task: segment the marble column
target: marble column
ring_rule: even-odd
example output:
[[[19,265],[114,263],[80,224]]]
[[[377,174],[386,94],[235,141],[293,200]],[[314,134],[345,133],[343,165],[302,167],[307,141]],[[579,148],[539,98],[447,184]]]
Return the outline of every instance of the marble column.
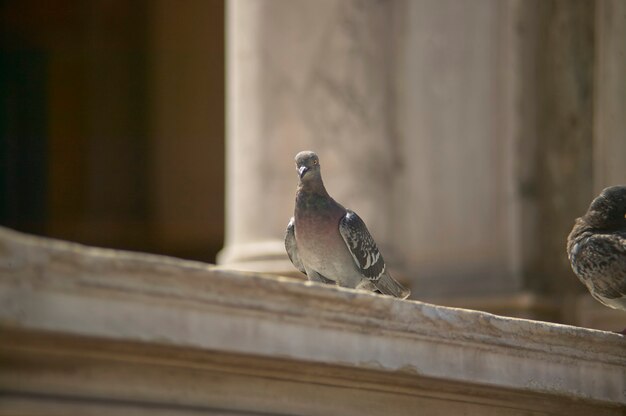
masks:
[[[397,11],[398,50],[396,54],[396,99],[395,126],[401,137],[400,152],[403,156],[404,171],[398,204],[402,207],[397,232],[403,238],[402,253],[415,284],[414,292],[430,298],[457,296],[485,296],[516,291],[522,286],[520,271],[520,197],[516,190],[520,175],[515,169],[514,158],[520,153],[516,147],[521,123],[519,114],[514,107],[521,94],[520,80],[525,74],[518,52],[523,45],[513,29],[519,14],[514,4],[489,0],[476,2],[436,1],[404,1]]]
[[[326,183],[331,194],[364,217],[393,270],[420,288],[422,296],[513,291],[521,287],[519,259],[519,198],[513,161],[519,118],[513,108],[520,92],[515,30],[516,4],[488,0],[469,5],[451,1],[410,1],[388,2],[360,1],[325,1],[321,2],[233,0],[228,4],[228,63],[227,216],[226,245],[219,262],[234,268],[280,272],[294,271],[284,252],[281,235],[292,212],[296,177],[292,158],[297,151],[310,148],[320,153]]]
[[[333,196],[363,216],[394,272],[412,286],[413,298],[519,316],[558,320],[564,292],[578,293],[580,286],[569,268],[563,247],[567,231],[578,212],[581,189],[590,189],[592,111],[590,90],[593,83],[593,4],[579,0],[571,6],[556,2],[480,0],[469,4],[452,0],[372,1],[288,1],[232,0],[228,7],[228,105],[227,238],[219,261],[227,267],[281,273],[293,271],[282,246],[283,230],[292,212],[296,177],[292,158],[297,151],[310,148],[320,153],[326,185]]]
[[[520,284],[516,267],[516,196],[511,194],[512,180],[513,131],[510,111],[516,92],[500,69],[503,64],[511,66],[509,54],[503,53],[510,44],[508,8],[490,0],[470,6],[447,1],[391,2],[355,1],[326,1],[322,2],[233,0],[228,4],[228,61],[227,218],[226,245],[219,262],[234,268],[280,272],[293,271],[282,246],[282,233],[293,208],[293,192],[297,181],[292,158],[298,150],[313,149],[320,154],[326,183],[331,194],[363,216],[393,268],[400,269],[429,296],[454,292],[515,290]],[[467,38],[485,47],[475,51],[466,44]]]
[[[389,2],[349,1],[232,0],[228,3],[227,14],[227,178],[226,241],[218,261],[229,267],[283,273],[297,273],[288,260],[283,247],[283,232],[292,214],[297,180],[293,158],[299,150],[311,149],[319,154],[327,188],[335,198],[356,211],[365,221],[389,259],[394,259],[392,211],[394,202],[393,196],[399,163],[397,139],[390,122],[394,104],[391,99],[392,61],[392,6]]]

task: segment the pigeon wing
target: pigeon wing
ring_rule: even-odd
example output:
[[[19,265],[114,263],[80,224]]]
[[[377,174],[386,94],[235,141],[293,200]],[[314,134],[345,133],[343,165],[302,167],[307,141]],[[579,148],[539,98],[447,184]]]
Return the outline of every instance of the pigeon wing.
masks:
[[[596,276],[593,281],[593,295],[598,299],[598,295],[605,299],[618,299],[626,296],[626,233],[619,233],[615,234],[598,234],[587,237],[573,246],[571,255],[572,263],[577,274],[585,280],[585,276]]]
[[[377,281],[385,272],[385,265],[384,260],[365,224],[359,216],[352,211],[348,210],[346,214],[340,221],[339,226],[339,231],[349,250],[357,267],[363,276],[373,281]]]
[[[286,231],[284,243],[285,243],[285,248],[289,258],[293,265],[301,272],[306,275],[307,274],[303,264],[299,256],[295,236],[295,219],[292,217],[289,222]]]

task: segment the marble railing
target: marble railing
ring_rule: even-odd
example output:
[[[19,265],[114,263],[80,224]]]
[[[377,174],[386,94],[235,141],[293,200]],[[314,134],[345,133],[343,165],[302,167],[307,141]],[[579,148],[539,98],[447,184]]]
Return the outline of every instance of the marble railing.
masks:
[[[365,415],[369,414],[480,415],[622,415],[626,406],[626,338],[614,333],[505,317],[475,311],[443,307],[279,277],[225,270],[212,265],[158,256],[94,248],[31,236],[0,228],[0,414],[177,414],[232,414]]]

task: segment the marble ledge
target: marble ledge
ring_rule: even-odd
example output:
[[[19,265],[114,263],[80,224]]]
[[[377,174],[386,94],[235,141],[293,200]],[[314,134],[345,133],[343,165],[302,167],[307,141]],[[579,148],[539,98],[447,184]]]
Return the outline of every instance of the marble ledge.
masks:
[[[306,282],[298,279],[225,270],[213,265],[159,256],[88,247],[77,244],[26,235],[0,227],[0,331],[49,333],[199,350],[333,366],[432,380],[442,380],[476,386],[490,386],[526,394],[567,399],[582,404],[606,406],[614,410],[626,405],[626,338],[614,333],[506,317],[475,311],[438,306],[417,301],[401,301],[389,297]]]

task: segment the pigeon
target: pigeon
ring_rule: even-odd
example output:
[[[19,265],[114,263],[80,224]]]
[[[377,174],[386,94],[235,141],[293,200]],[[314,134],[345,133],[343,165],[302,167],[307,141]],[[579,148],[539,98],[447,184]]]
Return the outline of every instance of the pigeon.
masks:
[[[301,151],[295,158],[299,181],[297,189],[294,213],[288,224],[285,237],[285,247],[292,264],[311,281],[334,284],[344,287],[369,290],[403,299],[409,297],[410,291],[393,279],[387,270],[383,257],[362,219],[354,212],[345,208],[331,197],[326,190],[322,180],[318,155],[311,151]]]
[[[595,299],[610,308],[626,310],[626,186],[613,186],[603,190],[600,195],[593,200],[586,214],[576,220],[573,228],[567,239],[567,252],[573,270]]]

